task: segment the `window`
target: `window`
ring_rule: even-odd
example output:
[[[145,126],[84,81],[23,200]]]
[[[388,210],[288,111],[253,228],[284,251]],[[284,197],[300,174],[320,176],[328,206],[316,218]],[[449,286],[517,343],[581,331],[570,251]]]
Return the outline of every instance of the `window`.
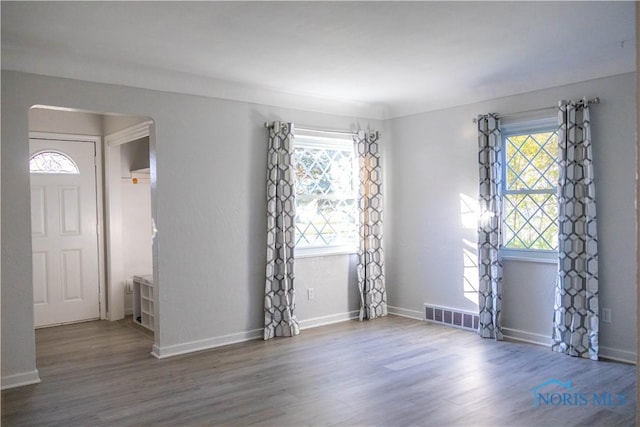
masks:
[[[352,140],[348,137],[329,137],[297,132],[293,160],[295,173],[296,209],[296,250],[302,250],[301,254],[315,254],[354,251],[357,246],[357,215],[356,206],[358,194],[357,175],[357,165]]]
[[[559,174],[558,163],[558,146],[557,123],[546,120],[517,126],[504,126],[502,134],[503,142],[503,246],[506,255],[518,253],[531,255],[535,250],[538,255],[545,252],[557,251],[558,221],[558,204],[556,192]]]
[[[64,154],[56,151],[43,151],[33,155],[30,159],[29,164],[31,173],[62,174],[79,174],[79,169],[73,160]]]

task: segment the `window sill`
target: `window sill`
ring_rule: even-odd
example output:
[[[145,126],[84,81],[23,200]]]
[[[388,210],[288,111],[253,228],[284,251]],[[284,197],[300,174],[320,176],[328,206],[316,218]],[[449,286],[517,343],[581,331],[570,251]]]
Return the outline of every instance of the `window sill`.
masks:
[[[336,246],[332,247],[321,247],[309,248],[295,249],[295,258],[303,258],[318,257],[340,255],[349,255],[357,253],[357,248],[349,246]]]
[[[558,260],[558,254],[554,251],[538,251],[516,250],[502,250],[500,256],[503,261],[512,261],[529,262],[549,264],[557,264]]]

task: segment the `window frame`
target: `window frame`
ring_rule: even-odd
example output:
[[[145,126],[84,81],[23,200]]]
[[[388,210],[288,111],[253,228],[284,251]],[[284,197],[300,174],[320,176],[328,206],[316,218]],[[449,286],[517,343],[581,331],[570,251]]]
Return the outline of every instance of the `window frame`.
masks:
[[[62,151],[53,149],[44,149],[36,152],[30,155],[29,160],[29,170],[30,174],[47,175],[70,175],[68,176],[80,175],[80,170],[75,160],[70,156]],[[52,154],[57,155],[61,157],[65,160],[69,162],[74,169],[74,171],[65,171],[43,170],[32,170],[31,168],[32,164],[38,157],[47,154]]]
[[[506,123],[501,125],[501,165],[502,181],[501,196],[503,205],[501,223],[503,230],[501,237],[502,241],[501,244],[500,255],[502,259],[518,261],[546,263],[557,263],[558,257],[558,250],[530,249],[524,249],[506,248],[504,238],[504,228],[505,214],[504,209],[507,192],[507,164],[506,141],[508,137],[516,135],[541,133],[553,131],[557,133],[558,129],[557,117],[553,116],[538,119]],[[557,200],[557,185],[554,192]]]
[[[356,203],[355,222],[354,226],[357,235],[359,227],[358,221],[357,206],[359,194],[357,190],[358,186],[358,161],[353,140],[351,135],[343,132],[335,132],[337,133],[295,129],[294,150],[300,146],[312,148],[334,148],[343,149],[348,147],[352,150],[353,156],[353,170],[356,190],[354,196]],[[344,255],[357,253],[359,244],[358,246],[357,238],[353,244],[323,245],[300,247],[296,244],[294,254],[296,258],[318,257],[323,256]],[[296,217],[298,209],[298,195],[296,192]],[[296,163],[291,164],[295,170]],[[296,229],[296,242],[298,235]]]

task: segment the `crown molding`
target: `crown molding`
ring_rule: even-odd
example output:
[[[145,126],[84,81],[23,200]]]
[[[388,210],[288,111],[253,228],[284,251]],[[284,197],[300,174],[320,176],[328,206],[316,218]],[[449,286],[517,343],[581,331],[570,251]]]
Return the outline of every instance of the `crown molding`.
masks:
[[[150,128],[154,121],[148,120],[116,132],[106,135],[105,140],[107,146],[112,147],[124,144],[150,135]]]
[[[289,93],[278,90],[219,79],[172,70],[161,69],[139,64],[116,64],[93,57],[75,56],[61,52],[37,50],[26,50],[5,45],[2,49],[2,70],[21,72],[100,83],[124,86],[182,94],[200,96],[299,110],[367,119],[382,120],[388,118],[388,107],[384,105],[340,99],[325,98],[307,94]]]

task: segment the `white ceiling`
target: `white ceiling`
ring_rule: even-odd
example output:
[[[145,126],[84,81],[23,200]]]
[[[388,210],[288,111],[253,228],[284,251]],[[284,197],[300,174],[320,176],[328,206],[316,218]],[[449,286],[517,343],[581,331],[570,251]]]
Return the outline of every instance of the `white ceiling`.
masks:
[[[214,2],[2,2],[2,68],[50,75],[234,99],[246,101],[379,118],[396,117],[617,74],[635,71],[635,6],[633,2]]]

